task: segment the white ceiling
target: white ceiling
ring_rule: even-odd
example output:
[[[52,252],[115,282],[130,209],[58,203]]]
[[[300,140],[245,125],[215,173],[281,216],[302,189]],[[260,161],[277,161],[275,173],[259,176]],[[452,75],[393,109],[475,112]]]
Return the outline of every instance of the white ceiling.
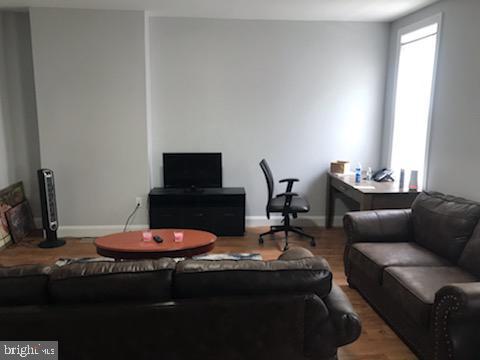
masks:
[[[155,16],[242,19],[315,20],[350,21],[391,21],[439,0],[0,0],[0,8],[47,7],[94,9],[146,10]]]

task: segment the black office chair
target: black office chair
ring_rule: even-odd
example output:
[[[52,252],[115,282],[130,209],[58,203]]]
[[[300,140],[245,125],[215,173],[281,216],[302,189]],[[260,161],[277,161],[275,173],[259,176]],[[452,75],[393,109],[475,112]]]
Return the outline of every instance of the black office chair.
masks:
[[[288,233],[291,232],[304,236],[310,239],[310,246],[316,246],[315,237],[305,233],[301,227],[293,226],[290,223],[290,216],[297,218],[297,213],[305,213],[310,210],[310,206],[307,200],[301,197],[296,193],[292,192],[293,183],[299,181],[298,179],[290,178],[280,180],[279,183],[287,183],[286,192],[277,195],[273,198],[274,190],[274,181],[272,173],[265,158],[260,163],[260,166],[265,176],[268,189],[268,201],[266,207],[266,214],[268,219],[270,219],[270,213],[281,213],[283,216],[283,225],[275,226],[271,226],[269,231],[261,234],[260,235],[258,240],[260,244],[264,244],[263,236],[270,235],[280,232],[285,232],[285,239],[286,241],[284,251],[288,249]]]

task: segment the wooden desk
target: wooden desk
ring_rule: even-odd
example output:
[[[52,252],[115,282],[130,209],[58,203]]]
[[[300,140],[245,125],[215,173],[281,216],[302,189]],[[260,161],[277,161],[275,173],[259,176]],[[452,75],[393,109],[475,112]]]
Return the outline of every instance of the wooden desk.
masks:
[[[390,209],[409,208],[421,190],[413,191],[408,191],[408,179],[406,179],[404,188],[400,190],[398,181],[392,182],[379,182],[362,180],[360,183],[355,183],[355,178],[354,174],[350,174],[344,175],[331,173],[329,172],[327,176],[326,226],[328,228],[332,228],[335,210],[335,199],[338,197],[345,199],[347,203],[355,203],[359,210],[386,209]]]

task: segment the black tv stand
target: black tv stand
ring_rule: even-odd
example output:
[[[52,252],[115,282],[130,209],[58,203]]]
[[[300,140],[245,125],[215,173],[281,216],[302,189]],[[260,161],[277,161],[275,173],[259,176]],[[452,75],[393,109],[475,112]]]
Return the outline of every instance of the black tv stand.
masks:
[[[183,188],[184,192],[195,193],[200,193],[204,191],[204,188],[192,187],[188,188]]]
[[[245,192],[244,188],[193,188],[153,188],[149,194],[149,214],[150,228],[185,228],[205,230],[214,233],[219,236],[243,236],[245,229]]]

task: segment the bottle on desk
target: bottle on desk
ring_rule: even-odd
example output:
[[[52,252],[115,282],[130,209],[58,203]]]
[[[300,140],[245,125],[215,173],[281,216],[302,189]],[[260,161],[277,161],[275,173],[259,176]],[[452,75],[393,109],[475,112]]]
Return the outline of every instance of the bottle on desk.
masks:
[[[399,188],[401,190],[403,190],[404,186],[405,178],[405,169],[402,168],[400,171]]]
[[[368,167],[367,170],[366,175],[366,179],[367,181],[371,181],[373,177],[373,172],[371,167]]]
[[[409,191],[417,191],[418,187],[418,172],[417,170],[413,170],[411,171],[409,187]]]
[[[360,162],[355,169],[355,181],[356,183],[360,183],[362,178],[362,168]]]

